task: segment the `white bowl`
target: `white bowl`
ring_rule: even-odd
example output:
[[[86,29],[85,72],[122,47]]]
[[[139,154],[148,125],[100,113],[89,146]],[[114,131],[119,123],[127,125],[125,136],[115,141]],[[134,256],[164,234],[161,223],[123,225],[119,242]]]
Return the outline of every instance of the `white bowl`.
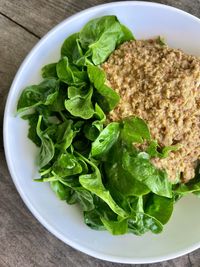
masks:
[[[188,53],[195,55],[200,55],[200,20],[195,17],[180,10],[171,7],[158,4],[142,2],[117,2],[94,7],[81,12],[67,19],[58,25],[42,38],[25,59],[18,72],[14,80],[8,96],[5,112],[4,123],[4,142],[7,161],[10,172],[17,189],[26,204],[33,214],[50,232],[69,245],[92,256],[109,261],[125,263],[149,263],[161,261],[180,256],[200,247],[200,229],[199,225],[200,217],[200,200],[192,196],[183,199],[176,205],[173,216],[165,228],[163,233],[156,235],[149,233],[141,237],[136,236],[129,234],[122,236],[112,236],[107,232],[90,230],[83,222],[82,214],[77,206],[70,206],[59,200],[51,190],[48,184],[37,183],[32,180],[37,173],[35,162],[35,158],[37,151],[35,147],[27,137],[27,131],[28,127],[26,122],[15,116],[16,106],[20,93],[25,86],[35,83],[38,83],[41,79],[40,70],[43,65],[58,60],[60,48],[62,43],[67,36],[77,31],[89,20],[95,17],[111,14],[116,14],[120,21],[129,27],[133,32],[137,39],[154,37],[159,35],[163,36],[171,47],[179,48]]]

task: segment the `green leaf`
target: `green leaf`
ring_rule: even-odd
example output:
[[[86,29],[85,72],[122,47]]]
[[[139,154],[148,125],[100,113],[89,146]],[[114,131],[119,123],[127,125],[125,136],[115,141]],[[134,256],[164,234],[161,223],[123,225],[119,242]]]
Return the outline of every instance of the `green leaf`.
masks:
[[[32,142],[36,144],[36,146],[41,146],[41,141],[37,134],[36,129],[38,121],[38,119],[39,115],[36,113],[32,114],[28,114],[23,116],[22,118],[26,120],[28,120],[29,124],[28,137]]]
[[[51,182],[50,183],[51,187],[54,192],[56,193],[57,197],[61,199],[62,200],[67,200],[69,195],[69,191],[70,189],[58,181],[53,181]]]
[[[155,157],[164,158],[168,157],[170,152],[174,151],[178,151],[176,150],[180,149],[181,145],[180,144],[169,146],[164,147],[162,148],[159,146],[157,141],[153,140],[152,140],[147,148],[147,152],[151,157]]]
[[[60,86],[58,91],[58,95],[54,102],[50,105],[48,107],[50,111],[60,112],[65,110],[64,102],[67,97],[67,91],[66,87],[62,86],[64,85],[60,83]]]
[[[42,69],[42,77],[45,78],[57,78],[57,76],[56,67],[57,63],[50,63],[52,64],[45,65]]]
[[[139,197],[132,197],[130,200],[130,205],[132,209],[132,219],[131,217],[128,221],[128,226],[129,232],[131,232],[137,235],[141,235],[150,230],[151,231],[156,234],[160,233],[162,231],[163,227],[162,223],[154,217],[149,214],[145,213],[144,208],[144,204],[143,197],[141,196]]]
[[[141,156],[131,156],[127,151],[123,153],[123,166],[125,170],[126,170],[139,181],[143,183],[153,192],[158,195],[167,197],[171,198],[172,196],[172,185],[167,178],[167,176],[166,172],[155,168],[148,159],[140,157]]]
[[[187,183],[183,184],[184,183],[181,183],[174,185],[173,191],[177,194],[181,196],[188,195],[186,194],[192,193],[196,194],[198,197],[200,193],[200,164],[196,167],[195,176],[195,177]]]
[[[123,33],[123,37],[118,41],[117,45],[118,45],[127,41],[135,40],[135,39],[132,33],[125,25],[121,24],[121,29]]]
[[[115,221],[112,221],[105,218],[101,217],[101,220],[106,229],[112,234],[115,235],[122,235],[126,233],[127,233],[128,227],[128,221],[127,219],[123,219]]]
[[[87,67],[88,73],[89,78],[91,82],[92,83],[93,83],[95,88],[97,91],[96,95],[95,97],[99,105],[103,110],[104,112],[108,112],[115,108],[119,102],[120,98],[118,94],[111,88],[106,85],[105,83],[106,79],[105,72],[101,69],[100,68],[95,66],[90,65]]]
[[[163,224],[166,224],[169,220],[173,211],[174,199],[172,198],[168,198],[156,195],[157,194],[151,194],[145,206],[145,213],[151,216],[156,218],[158,220]]]
[[[59,198],[67,200],[71,204],[75,203],[79,203],[84,211],[89,211],[94,209],[95,208],[92,194],[87,190],[81,187],[79,183],[77,184],[76,178],[67,177],[69,178],[64,177],[66,178],[63,179],[59,178],[60,180],[55,182],[51,182],[51,186],[53,186],[53,188],[52,188],[58,196]],[[56,178],[58,178],[57,175]]]
[[[115,122],[112,122],[105,127],[96,140],[92,143],[91,156],[94,157],[98,158],[101,157],[107,153],[117,140],[120,132],[119,127],[119,123]]]
[[[54,145],[51,139],[48,135],[48,134],[41,131],[41,126],[42,116],[40,115],[38,119],[38,121],[36,129],[37,134],[39,137],[41,141],[41,145],[39,157],[39,163],[40,167],[43,167],[49,163],[54,156],[55,150]]]
[[[97,230],[105,230],[105,228],[100,218],[100,215],[96,209],[95,210],[91,210],[91,211],[84,212],[84,220],[85,224],[89,226],[91,228]]]
[[[69,185],[69,186],[61,180],[54,180],[56,181],[51,181],[50,183],[52,190],[56,193],[57,197],[61,199],[62,200],[66,200],[67,203],[71,205],[72,204],[78,203],[78,197],[75,190]],[[57,177],[53,177],[57,179],[59,178]]]
[[[100,64],[106,60],[109,55],[113,52],[117,45],[123,41],[130,40],[130,35],[121,25],[118,20],[116,16],[105,16],[98,18],[94,19],[88,22],[79,33],[80,42],[83,48],[87,50],[91,51],[92,57],[92,62],[96,65]]]
[[[84,212],[85,211],[89,211],[94,209],[95,208],[93,200],[93,197],[91,193],[87,190],[81,187],[80,188],[76,188],[75,191],[76,192],[79,203],[81,206]]]
[[[128,229],[130,233],[134,233],[136,235],[142,235],[149,230],[155,234],[161,233],[163,229],[163,225],[157,220],[155,218],[148,215],[144,213],[137,213],[137,214],[136,218],[128,220]]]
[[[83,131],[86,138],[91,141],[95,141],[97,138],[99,134],[99,130],[96,126],[95,128],[95,125],[91,124],[91,122],[89,122],[85,124],[84,127]]]
[[[95,106],[95,111],[94,115],[100,122],[101,123],[103,124],[106,120],[106,115],[105,114],[99,105],[96,103]]]
[[[150,192],[150,189],[143,183],[139,181],[129,172],[123,168],[122,162],[123,148],[120,143],[121,142],[117,142],[111,149],[104,164],[105,171],[107,179],[108,179],[108,183],[110,190],[117,190],[118,194],[121,193],[124,197],[131,196],[139,196],[144,195]]]
[[[159,44],[162,46],[166,46],[166,43],[164,38],[160,36],[157,38],[158,45]]]
[[[101,174],[99,170],[96,166],[95,164],[85,158],[81,155],[80,155],[87,163],[91,165],[91,166],[94,170],[94,172],[90,174],[82,175],[79,176],[79,180],[81,185],[85,188],[91,192],[96,195],[108,204],[108,205],[114,212],[122,217],[126,217],[128,215],[127,214],[123,209],[118,206],[111,196],[109,191],[105,188],[102,182]]]
[[[83,129],[85,137],[91,141],[95,141],[99,135],[102,131],[104,127],[104,124],[106,120],[106,116],[105,114],[98,104],[96,102],[95,107],[95,112],[93,117],[97,119],[91,123],[91,121],[90,121],[84,125],[84,129]]]
[[[56,79],[46,79],[38,85],[34,85],[26,87],[23,91],[19,99],[17,107],[17,111],[18,113],[23,112],[29,109],[43,104],[44,105],[48,105],[53,104],[53,103],[57,97],[58,93],[58,89],[59,83]]]
[[[150,138],[150,133],[147,125],[143,120],[137,117],[130,117],[123,119],[122,124],[123,122],[123,127],[121,132],[121,136],[122,140],[128,144],[137,143],[143,143],[145,139],[146,140],[149,141],[151,137]]]
[[[65,100],[65,107],[73,116],[78,117],[85,119],[88,119],[92,117],[94,113],[94,110],[93,105],[91,100],[93,92],[93,90],[91,86],[85,94],[86,95],[77,95],[67,100]]]
[[[58,78],[63,82],[69,85],[77,85],[75,86],[85,85],[88,81],[87,71],[80,70],[74,65],[70,64],[68,58],[66,57],[64,57],[57,63],[56,67]]]
[[[66,39],[63,44],[61,48],[61,56],[64,57],[68,57],[69,61],[72,62],[73,62],[74,57],[77,51],[77,40],[79,36],[79,33],[75,33],[71,35],[67,38]]]
[[[74,137],[74,133],[72,129],[73,120],[68,120],[57,126],[57,138],[55,147],[59,149],[59,150],[64,152],[71,144]]]
[[[72,176],[73,175],[79,174],[82,172],[82,168],[80,164],[75,156],[69,153],[65,152],[66,153],[61,154],[59,158],[54,163],[52,169],[55,174],[60,177]]]

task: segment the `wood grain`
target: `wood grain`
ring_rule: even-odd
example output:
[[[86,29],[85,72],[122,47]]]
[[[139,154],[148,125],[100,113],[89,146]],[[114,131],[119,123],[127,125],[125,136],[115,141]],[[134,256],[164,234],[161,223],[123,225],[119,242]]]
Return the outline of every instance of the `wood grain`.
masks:
[[[129,265],[112,263],[99,260],[86,255],[73,249],[60,241],[48,232],[32,215],[25,206],[22,201],[13,184],[6,165],[3,148],[2,133],[2,125],[4,104],[12,81],[17,70],[20,64],[28,52],[43,35],[50,29],[65,18],[81,10],[94,5],[110,2],[102,0],[74,0],[65,1],[61,0],[56,1],[52,0],[0,0],[0,94],[0,127],[1,131],[0,138],[0,267],[55,267],[62,267],[66,266],[73,267],[123,267],[127,266],[144,267],[187,267],[191,266],[200,267],[200,249],[194,252],[179,258],[161,263],[141,265]],[[178,7],[200,17],[200,0],[180,0],[176,1],[170,0],[165,1],[155,1]]]
[[[87,1],[79,0],[61,0],[57,1],[53,0],[6,0],[1,0],[0,11],[1,13],[5,14],[24,27],[39,37],[41,37],[54,26],[66,18],[84,9],[97,5],[112,2],[116,1],[96,0],[85,0]],[[156,2],[174,6],[175,7],[179,8],[198,16],[200,11],[200,0],[159,0],[153,0]],[[152,0],[146,0],[150,2]]]
[[[2,129],[3,117],[3,112],[6,98],[12,81],[14,77],[15,73],[23,59],[37,41],[39,39],[31,35],[15,24],[8,19],[1,15],[0,16],[0,56],[0,113],[0,124]],[[2,130],[0,135],[1,142],[0,143],[0,148],[3,148],[2,135]]]

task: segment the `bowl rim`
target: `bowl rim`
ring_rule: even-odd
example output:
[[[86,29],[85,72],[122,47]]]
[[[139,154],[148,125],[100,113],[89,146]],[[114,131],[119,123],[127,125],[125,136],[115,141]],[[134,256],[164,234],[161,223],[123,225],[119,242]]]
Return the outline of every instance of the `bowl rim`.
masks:
[[[158,3],[141,1],[121,1],[117,2],[112,2],[104,4],[94,6],[83,10],[65,19],[55,26],[42,37],[34,46],[25,57],[16,73],[12,83],[9,90],[7,98],[4,112],[3,125],[3,139],[5,155],[6,160],[9,172],[16,188],[20,196],[27,207],[33,215],[49,232],[62,241],[73,248],[86,254],[99,259],[117,263],[136,264],[143,264],[161,262],[166,260],[170,260],[184,255],[193,251],[200,247],[200,241],[194,244],[187,248],[179,250],[178,252],[170,253],[166,255],[158,257],[158,256],[151,257],[145,258],[135,258],[129,257],[115,256],[108,254],[95,251],[84,247],[77,242],[72,241],[61,234],[43,218],[43,217],[34,207],[31,202],[24,193],[16,178],[13,162],[8,147],[9,141],[6,132],[7,132],[8,122],[9,110],[11,106],[14,92],[20,78],[21,73],[26,65],[31,61],[35,54],[46,41],[50,35],[56,34],[58,28],[62,27],[67,23],[74,20],[79,16],[98,10],[99,11],[107,7],[118,6],[136,6],[157,7],[182,14],[200,24],[200,19],[184,11],[174,7],[167,5]]]

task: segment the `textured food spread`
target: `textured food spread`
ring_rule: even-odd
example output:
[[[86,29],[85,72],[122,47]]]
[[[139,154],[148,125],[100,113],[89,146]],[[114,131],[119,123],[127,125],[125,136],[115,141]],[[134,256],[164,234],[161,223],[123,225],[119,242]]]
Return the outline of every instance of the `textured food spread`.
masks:
[[[69,204],[77,204],[82,211],[85,224],[95,230],[106,230],[115,235],[130,233],[141,235],[149,231],[156,234],[160,233],[171,217],[175,203],[184,196],[190,193],[200,196],[199,150],[200,146],[199,125],[199,114],[200,61],[193,56],[189,56],[178,50],[168,48],[160,38],[156,40],[136,41],[131,31],[124,25],[120,23],[116,16],[104,16],[90,21],[78,32],[68,36],[62,45],[60,56],[57,62],[50,63],[42,68],[42,81],[37,84],[27,86],[21,93],[17,106],[17,111],[29,124],[28,137],[38,148],[38,158],[37,163],[38,177],[35,181],[48,183],[60,200],[65,201]]]
[[[200,157],[200,59],[185,53],[179,50],[170,48],[160,42],[158,38],[157,40],[132,41],[122,44],[109,58],[107,62],[103,64],[103,69],[105,70],[109,84],[120,95],[121,99],[118,105],[109,115],[110,121],[116,121],[131,115],[139,116],[147,122],[152,136],[162,146],[180,145],[180,148],[170,153],[168,157],[164,159],[155,158],[151,160],[158,168],[165,169],[168,174],[168,178],[173,181],[180,177],[184,182],[193,178],[195,174],[195,169],[197,165],[197,161]]]

